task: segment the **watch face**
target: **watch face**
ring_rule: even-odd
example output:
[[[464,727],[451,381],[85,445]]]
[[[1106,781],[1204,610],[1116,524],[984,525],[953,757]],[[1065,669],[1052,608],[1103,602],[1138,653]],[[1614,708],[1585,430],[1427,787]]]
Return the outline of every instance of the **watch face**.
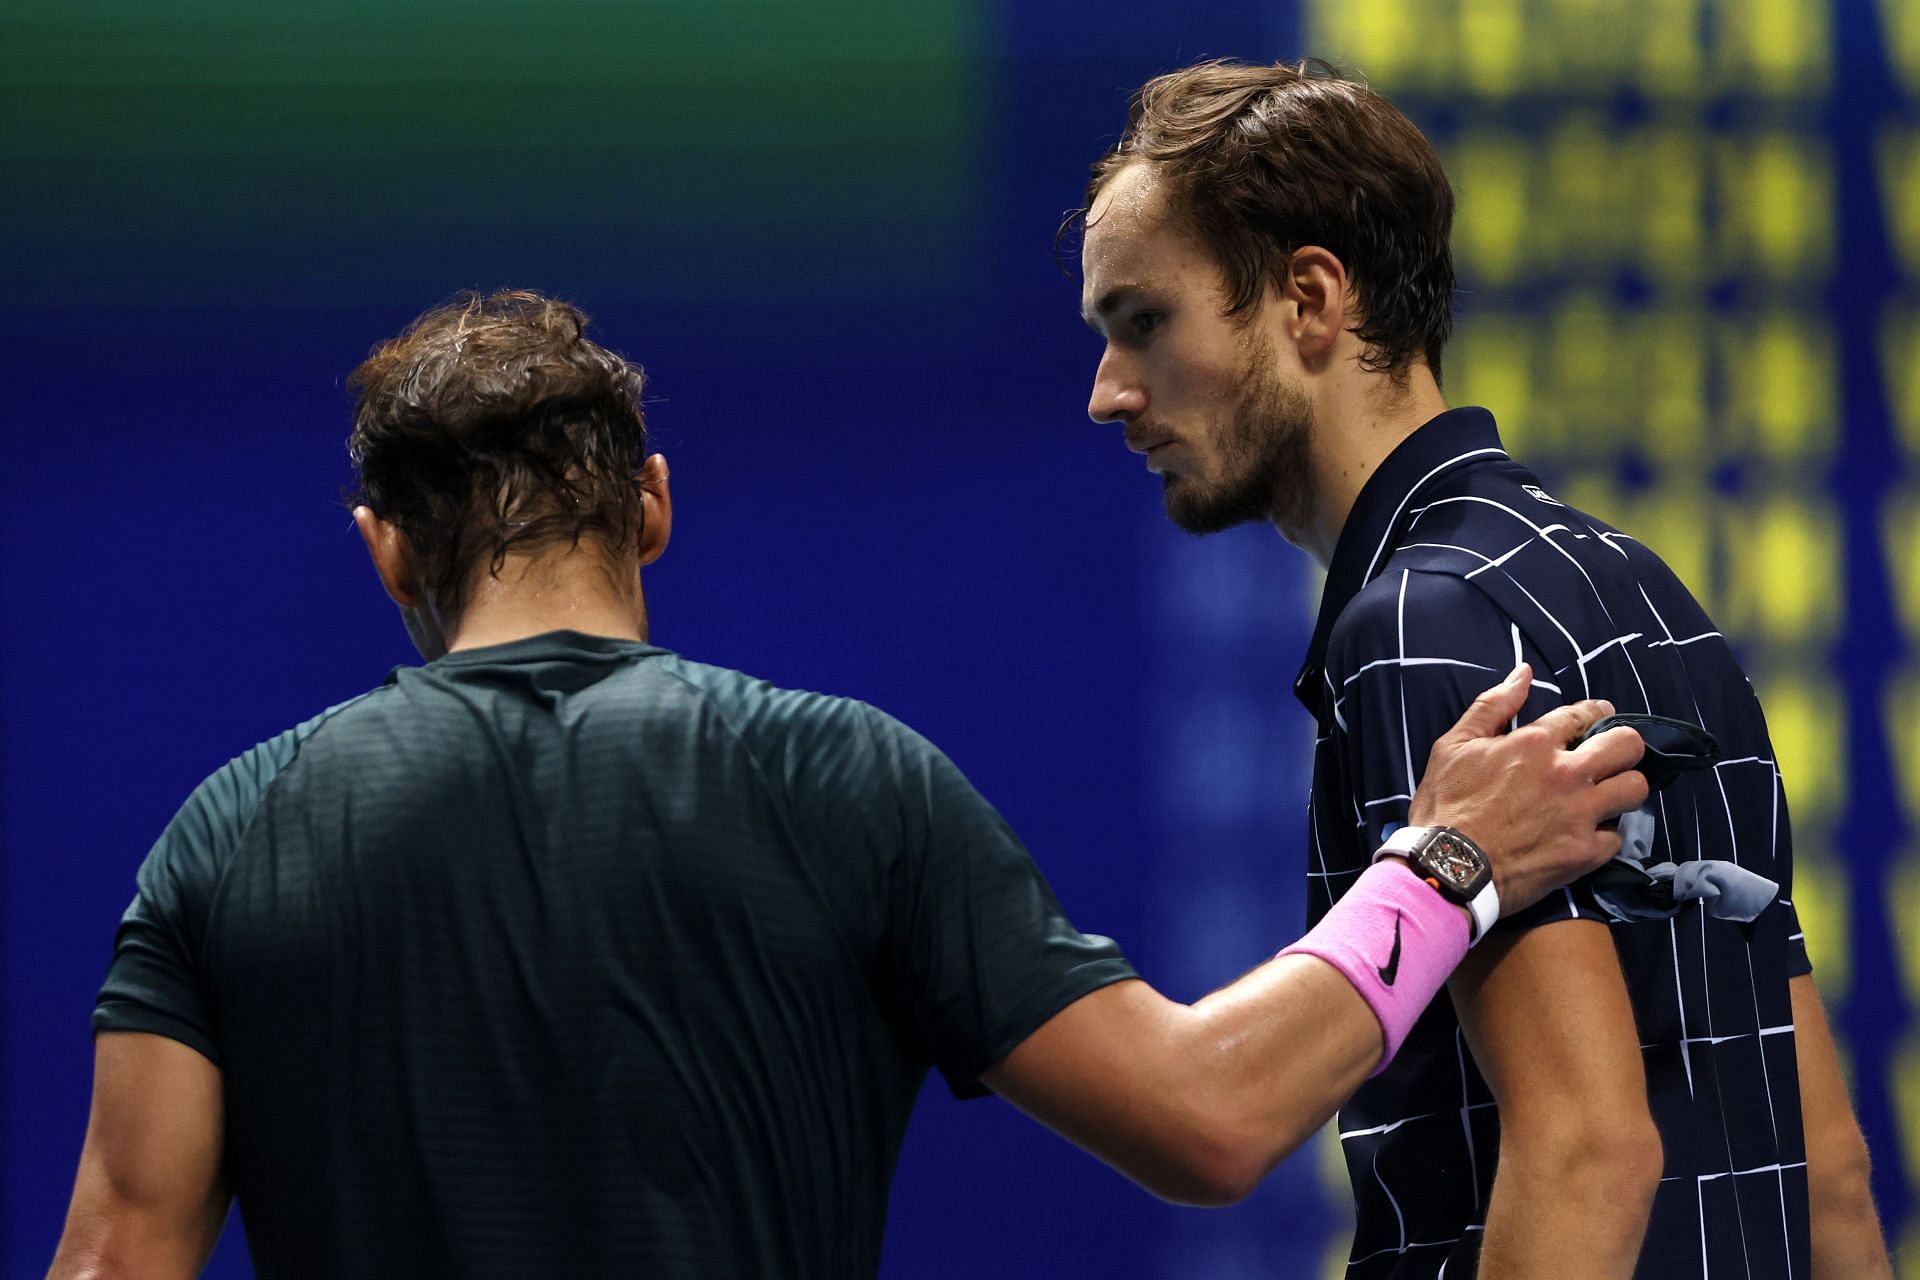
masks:
[[[1435,835],[1425,851],[1424,864],[1429,871],[1445,879],[1457,890],[1466,890],[1485,869],[1484,860],[1475,849],[1449,834],[1443,832]]]

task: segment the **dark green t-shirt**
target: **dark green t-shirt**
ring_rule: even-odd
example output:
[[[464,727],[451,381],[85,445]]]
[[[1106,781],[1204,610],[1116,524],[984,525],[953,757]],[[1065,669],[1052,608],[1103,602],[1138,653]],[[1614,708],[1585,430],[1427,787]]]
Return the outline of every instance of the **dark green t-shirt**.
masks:
[[[930,1064],[963,1096],[979,1093],[978,1075],[1069,1002],[1133,973],[1112,942],[1073,929],[1013,832],[936,747],[862,703],[779,688],[641,644],[559,632],[399,670],[378,688],[238,757],[194,792],[141,868],[93,1026],[165,1034],[204,1052],[225,1074],[227,1167],[261,1276],[600,1275],[830,1278],[872,1275],[879,1257],[888,1185],[915,1095]]]

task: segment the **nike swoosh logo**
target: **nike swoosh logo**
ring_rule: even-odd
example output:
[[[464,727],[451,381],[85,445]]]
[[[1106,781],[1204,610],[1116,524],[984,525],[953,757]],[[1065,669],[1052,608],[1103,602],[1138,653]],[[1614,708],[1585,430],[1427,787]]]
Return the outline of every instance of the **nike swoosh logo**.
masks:
[[[1401,929],[1402,915],[1396,910],[1395,933],[1393,946],[1387,965],[1376,968],[1383,983],[1390,988],[1395,982],[1402,949]]]

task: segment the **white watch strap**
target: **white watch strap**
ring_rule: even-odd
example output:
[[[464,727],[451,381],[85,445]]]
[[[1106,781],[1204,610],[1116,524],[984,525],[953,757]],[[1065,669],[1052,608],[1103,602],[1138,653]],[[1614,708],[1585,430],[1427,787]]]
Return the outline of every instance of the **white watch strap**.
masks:
[[[1494,881],[1490,876],[1487,885],[1465,906],[1473,920],[1471,944],[1476,944],[1487,935],[1500,916],[1500,905]],[[1402,826],[1391,834],[1376,851],[1372,860],[1377,862],[1381,857],[1394,855],[1411,857],[1416,848],[1433,828],[1424,826]]]
[[[1500,905],[1494,881],[1490,877],[1487,884],[1467,905],[1475,924],[1469,946],[1474,945],[1487,936],[1500,917]]]
[[[1377,862],[1383,857],[1393,855],[1410,857],[1418,843],[1433,828],[1424,826],[1402,826],[1397,829],[1382,843],[1373,856],[1372,861]]]

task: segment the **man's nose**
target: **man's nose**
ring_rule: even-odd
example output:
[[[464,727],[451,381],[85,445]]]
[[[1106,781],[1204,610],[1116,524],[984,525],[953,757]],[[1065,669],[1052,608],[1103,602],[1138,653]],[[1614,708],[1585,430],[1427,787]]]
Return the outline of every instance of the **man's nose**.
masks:
[[[1145,412],[1147,399],[1145,390],[1122,361],[1108,353],[1103,356],[1097,369],[1088,405],[1088,416],[1097,423],[1130,422]]]

